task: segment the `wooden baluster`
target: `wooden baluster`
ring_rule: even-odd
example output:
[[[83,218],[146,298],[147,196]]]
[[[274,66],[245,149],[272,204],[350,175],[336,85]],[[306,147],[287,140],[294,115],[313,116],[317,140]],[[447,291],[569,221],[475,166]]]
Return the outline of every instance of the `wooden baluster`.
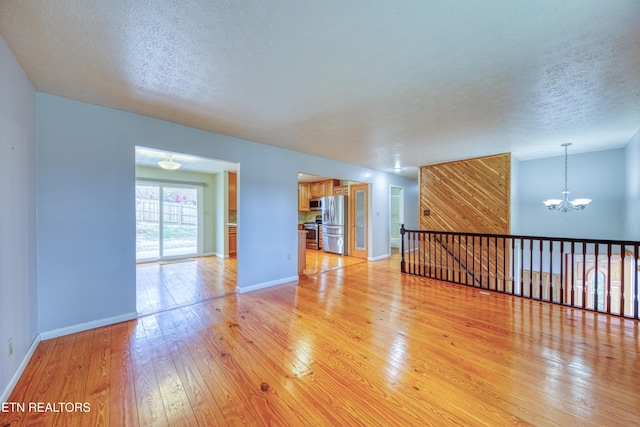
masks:
[[[442,248],[442,233],[438,233],[438,248],[437,246],[438,253],[438,269],[439,273],[438,276],[439,280],[442,280],[443,275],[443,271]]]
[[[638,250],[639,246],[637,243],[634,247],[634,258],[633,262],[634,278],[634,293],[633,297],[634,301],[634,318],[639,320],[638,305],[638,272],[639,252]]]
[[[469,273],[469,264],[468,260],[469,250],[468,235],[465,235],[465,285],[468,285]]]
[[[564,271],[565,269],[564,256],[563,258],[564,252],[564,243],[565,243],[562,239],[560,242],[560,289],[559,296],[560,300],[559,303],[564,305],[564,294],[566,287]]]
[[[586,263],[587,259],[586,248],[586,242],[583,241],[582,246],[583,263],[582,280],[582,295],[583,293],[582,302],[582,309],[586,308],[586,295],[587,297],[586,290],[587,281],[586,274]]]
[[[428,248],[429,256],[428,254],[429,260],[429,272],[428,277],[432,278],[433,276],[433,271],[432,267],[433,263],[432,242],[432,233],[428,233]]]
[[[593,309],[598,312],[598,284],[599,256],[599,244],[595,243],[595,257],[594,280],[594,285],[593,296],[594,294]]]
[[[461,248],[462,248],[461,244],[461,240],[462,240],[460,235],[457,236],[458,250],[458,282],[456,282],[462,284],[462,257]]]
[[[449,262],[449,234],[445,234],[445,246],[444,244],[443,249],[445,252],[445,261],[446,281],[450,281],[450,272],[449,267],[450,269]]]
[[[507,255],[507,238],[502,238],[503,245],[502,252],[503,256],[502,261],[503,259],[502,278],[502,284],[503,292],[507,294],[507,267],[506,263]]]
[[[483,259],[483,236],[479,236],[479,254],[480,284],[480,288],[484,290],[484,286]]]
[[[404,224],[401,224],[400,232],[401,238],[401,271],[402,273],[406,273],[405,262],[404,239],[405,233],[405,228]]]
[[[519,295],[523,296],[524,294],[524,270],[523,266],[524,258],[524,240],[522,237],[520,240],[520,269],[519,274],[520,278]]]
[[[413,249],[415,234],[414,236],[414,232],[410,232],[408,241],[409,245],[409,254],[408,252],[409,260],[409,270],[411,274],[415,274],[414,265],[414,253]]]
[[[516,264],[515,259],[515,254],[516,252],[515,247],[515,243],[516,239],[510,239],[511,243],[511,251],[510,255],[511,269],[511,294],[514,295],[515,293],[516,276],[515,265]]]
[[[571,279],[570,288],[571,292],[570,299],[570,304],[572,307],[575,306],[574,295],[575,290],[574,289],[575,277],[574,273],[575,257],[575,243],[573,240],[571,243]]]
[[[542,300],[543,292],[543,241],[539,239],[539,290],[538,299]]]
[[[620,290],[620,310],[619,314],[624,317],[625,311],[625,287],[626,289],[625,282],[625,263],[626,249],[626,245],[620,245],[621,259],[621,267]]]
[[[606,307],[606,311],[609,315],[611,312],[611,242],[607,246],[607,279],[606,298],[605,303]]]

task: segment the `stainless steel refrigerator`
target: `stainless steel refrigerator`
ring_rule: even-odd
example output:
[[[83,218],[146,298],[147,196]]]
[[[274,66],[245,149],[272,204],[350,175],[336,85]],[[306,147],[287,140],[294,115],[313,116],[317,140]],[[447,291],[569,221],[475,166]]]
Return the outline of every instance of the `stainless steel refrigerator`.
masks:
[[[324,251],[343,255],[347,254],[347,196],[327,196],[322,198],[322,248]]]

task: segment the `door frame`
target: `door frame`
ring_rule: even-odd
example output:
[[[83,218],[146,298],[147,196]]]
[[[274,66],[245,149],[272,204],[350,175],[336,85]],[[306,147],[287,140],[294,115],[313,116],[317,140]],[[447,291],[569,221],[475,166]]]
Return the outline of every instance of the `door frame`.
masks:
[[[369,184],[364,183],[362,184],[354,184],[350,185],[349,192],[350,197],[349,206],[349,255],[358,258],[368,259],[369,249]],[[361,191],[365,190],[365,219],[364,223],[365,229],[364,233],[365,239],[364,249],[357,249],[355,242],[355,195],[356,191]]]
[[[389,187],[389,253],[391,253],[392,243],[392,230],[394,226],[392,223],[393,214],[392,203],[393,189],[398,189],[399,200],[398,203],[398,213],[399,225],[404,224],[404,187],[391,184]],[[399,241],[398,248],[401,246]],[[401,237],[398,238],[401,239]]]

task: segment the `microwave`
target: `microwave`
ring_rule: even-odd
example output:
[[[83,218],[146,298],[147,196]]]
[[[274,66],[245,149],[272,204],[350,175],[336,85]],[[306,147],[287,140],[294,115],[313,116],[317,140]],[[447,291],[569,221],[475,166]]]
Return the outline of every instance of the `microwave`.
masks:
[[[311,199],[309,202],[310,211],[311,210],[322,210],[322,199],[320,198],[316,199]]]

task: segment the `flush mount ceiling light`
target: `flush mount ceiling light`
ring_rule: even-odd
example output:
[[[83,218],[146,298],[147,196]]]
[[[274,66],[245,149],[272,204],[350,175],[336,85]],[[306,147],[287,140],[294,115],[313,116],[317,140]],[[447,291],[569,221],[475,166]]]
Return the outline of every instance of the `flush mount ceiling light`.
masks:
[[[565,169],[563,197],[562,199],[550,199],[543,201],[549,210],[553,210],[561,212],[568,212],[578,210],[583,210],[591,201],[591,199],[584,199],[586,198],[576,199],[571,201],[568,199],[569,191],[567,183],[567,169],[568,160],[567,147],[572,144],[566,143],[561,145],[565,150]]]
[[[158,161],[158,165],[162,168],[168,170],[175,170],[179,168],[180,168],[181,164],[173,160],[173,155],[166,154],[164,160]]]

